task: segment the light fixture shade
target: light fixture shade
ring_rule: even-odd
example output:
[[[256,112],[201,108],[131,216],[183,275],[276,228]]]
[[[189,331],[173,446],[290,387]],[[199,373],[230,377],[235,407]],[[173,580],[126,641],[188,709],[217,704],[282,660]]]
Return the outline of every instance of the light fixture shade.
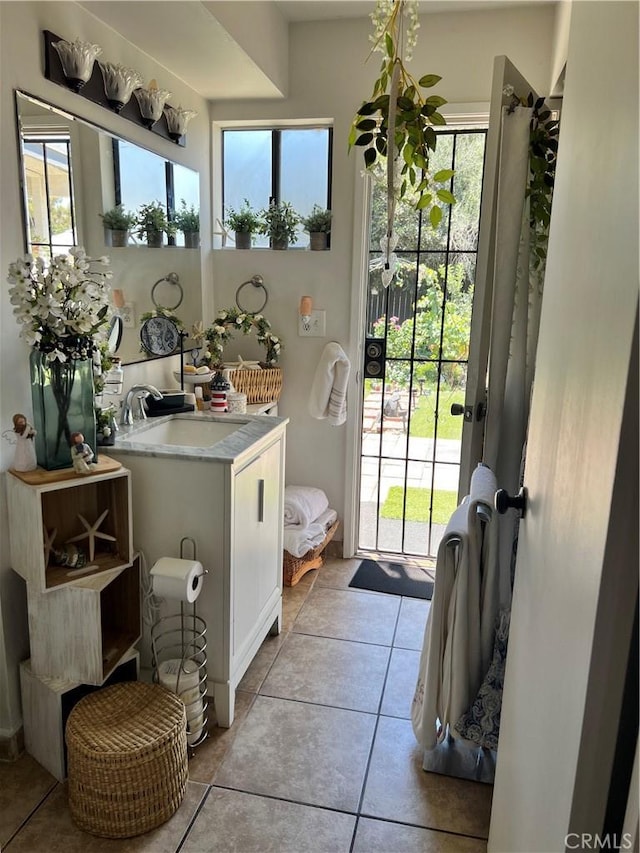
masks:
[[[99,62],[103,77],[105,92],[110,107],[116,112],[120,112],[129,101],[134,90],[144,84],[141,75],[136,71],[119,64],[104,62]]]
[[[78,92],[91,77],[96,57],[102,53],[102,47],[77,39],[73,42],[62,40],[51,43],[59,56],[64,74],[71,88]]]
[[[162,115],[164,106],[167,99],[171,96],[171,92],[163,89],[153,88],[136,88],[134,94],[138,103],[141,115],[146,126],[150,128],[159,120]]]
[[[194,110],[183,109],[180,105],[176,108],[169,106],[165,106],[164,111],[167,123],[168,132],[171,139],[177,142],[185,133],[188,122],[198,114]]]

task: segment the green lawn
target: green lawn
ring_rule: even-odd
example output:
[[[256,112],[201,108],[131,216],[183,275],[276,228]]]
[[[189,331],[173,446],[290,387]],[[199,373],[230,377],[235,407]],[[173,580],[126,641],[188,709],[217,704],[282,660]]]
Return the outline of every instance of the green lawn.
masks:
[[[409,486],[407,490],[407,498],[405,520],[410,521],[427,522],[429,518],[429,507],[431,491],[428,489]],[[433,514],[432,521],[436,524],[447,524],[457,505],[457,493],[451,491],[435,490],[433,501]],[[389,490],[387,498],[381,508],[381,518],[401,519],[403,515],[403,507],[404,489],[400,486],[392,486]]]
[[[438,424],[438,437],[445,439],[461,439],[463,420],[462,416],[451,416],[450,411],[451,404],[456,403],[464,405],[464,390],[460,390],[440,395],[440,416]],[[435,425],[434,413],[435,405],[435,391],[430,391],[423,396],[418,397],[418,407],[411,415],[410,435],[416,437],[433,437]]]

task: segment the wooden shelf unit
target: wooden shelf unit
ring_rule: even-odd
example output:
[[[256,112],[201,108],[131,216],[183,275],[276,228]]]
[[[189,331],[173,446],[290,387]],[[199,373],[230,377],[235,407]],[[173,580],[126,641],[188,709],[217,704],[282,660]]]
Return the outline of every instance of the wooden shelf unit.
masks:
[[[97,688],[70,679],[39,677],[33,673],[30,659],[20,664],[20,677],[23,708],[23,719],[26,750],[59,781],[66,779],[66,749],[64,735],[67,718],[77,702]],[[102,686],[128,681],[137,681],[139,670],[139,655],[134,649],[123,656],[111,675]]]
[[[93,473],[81,476],[69,468],[58,471],[7,472],[7,492],[12,568],[26,580],[31,659],[20,663],[20,677],[26,750],[61,782],[66,776],[65,723],[75,703],[97,688],[121,681],[138,680],[139,654],[134,648],[141,636],[140,557],[133,552],[130,473],[121,463],[102,454]],[[79,515],[91,526],[107,510],[98,530],[114,540],[95,539],[94,559],[89,561],[90,551],[86,538],[77,543],[87,555],[88,564],[79,570],[52,565],[46,554],[45,538],[55,532],[54,547],[59,548],[74,536],[86,532]]]
[[[32,592],[28,586],[27,593],[31,655],[31,671],[38,677],[54,677],[58,676],[92,685],[100,685],[108,678],[124,655],[141,638],[141,619],[139,569],[139,559],[131,565],[76,581],[74,585],[56,589],[45,594]]]
[[[76,583],[85,578],[130,565],[133,559],[130,472],[116,463],[112,469],[89,475],[70,477],[68,471],[63,471],[58,478],[52,477],[56,472],[31,472],[31,478],[9,471],[7,478],[7,488],[11,542],[11,560],[13,569],[24,578],[32,591],[45,592]],[[81,574],[74,573],[71,568],[52,565],[51,556],[45,565],[44,536],[56,531],[54,546],[60,548],[71,538],[86,531],[78,516],[82,515],[92,525],[105,510],[109,510],[98,531],[116,537],[114,542],[96,538],[94,560],[89,560],[87,539],[76,543],[87,555],[87,565]],[[41,473],[47,475],[39,480],[34,476]]]

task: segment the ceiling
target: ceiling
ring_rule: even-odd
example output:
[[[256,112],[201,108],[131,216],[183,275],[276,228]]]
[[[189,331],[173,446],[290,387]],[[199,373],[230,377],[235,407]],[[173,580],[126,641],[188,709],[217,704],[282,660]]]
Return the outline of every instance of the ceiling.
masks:
[[[242,40],[237,27],[246,29],[243,15],[239,14],[245,0],[234,0],[233,13],[237,39],[216,19],[216,12],[232,5],[222,1],[216,11],[217,0],[130,0],[126,2],[111,0],[79,0],[79,4],[161,65],[206,99],[215,100],[277,98],[283,94],[261,67],[238,42]],[[375,7],[375,0],[261,0],[274,10],[283,27],[290,23],[362,17],[367,17]],[[453,12],[532,5],[551,2],[556,0],[419,0],[419,13]],[[248,3],[246,20],[250,31],[254,3]]]
[[[298,22],[363,17],[368,16],[375,7],[375,0],[275,0],[275,4],[288,21]],[[554,0],[418,0],[419,14],[481,10],[509,7],[538,5],[542,2],[554,2]]]

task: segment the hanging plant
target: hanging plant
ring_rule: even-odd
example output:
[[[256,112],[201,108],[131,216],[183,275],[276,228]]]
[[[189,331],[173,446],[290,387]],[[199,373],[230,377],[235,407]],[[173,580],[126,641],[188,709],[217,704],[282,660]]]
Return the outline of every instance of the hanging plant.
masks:
[[[349,136],[349,151],[354,146],[364,148],[365,167],[375,177],[383,173],[387,191],[387,232],[381,246],[384,255],[383,282],[387,286],[393,277],[397,260],[393,251],[397,240],[392,232],[396,201],[411,196],[415,208],[427,214],[432,227],[437,228],[443,217],[443,205],[455,204],[455,199],[448,186],[454,173],[450,168],[430,174],[430,156],[436,150],[437,135],[433,127],[447,124],[439,109],[447,100],[437,95],[425,96],[421,90],[430,89],[442,79],[438,74],[428,74],[416,80],[406,69],[405,62],[409,60],[417,39],[418,20],[416,0],[378,0],[375,11],[371,16],[375,27],[373,52],[380,49],[384,54],[379,77],[375,82],[371,99],[363,103],[354,117]]]

